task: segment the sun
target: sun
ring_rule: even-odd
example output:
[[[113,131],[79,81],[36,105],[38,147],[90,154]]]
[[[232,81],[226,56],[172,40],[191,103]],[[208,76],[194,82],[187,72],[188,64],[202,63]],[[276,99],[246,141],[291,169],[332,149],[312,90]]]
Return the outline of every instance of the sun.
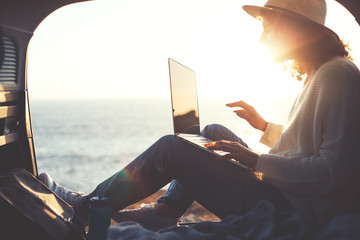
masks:
[[[292,77],[290,71],[284,71],[284,64],[274,64],[269,51],[266,46],[260,44],[259,41],[262,31],[261,23],[248,16],[244,13],[240,20],[240,27],[233,26],[232,28],[238,31],[239,36],[232,35],[237,42],[231,41],[227,49],[221,45],[223,51],[228,53],[227,58],[224,58],[223,65],[215,67],[204,69],[204,71],[212,71],[205,76],[201,76],[200,82],[205,79],[206,84],[199,86],[199,91],[209,98],[217,96],[226,98],[226,101],[236,101],[243,100],[253,106],[266,118],[279,123],[285,123],[289,112],[297,95],[302,89],[303,83]],[[328,12],[326,25],[337,33],[341,39],[348,43],[352,50],[352,55],[355,63],[359,65],[360,53],[360,28],[350,13],[341,5],[334,1],[327,1],[328,5]],[[213,95],[206,95],[205,92],[210,93]]]
[[[219,99],[220,103],[216,109],[212,105],[208,107],[211,116],[220,116],[219,112],[223,110],[231,112],[225,106],[226,102],[243,100],[254,106],[263,117],[278,123],[283,123],[295,98],[303,84],[291,78],[289,72],[284,71],[281,65],[273,63],[268,48],[258,43],[263,29],[261,23],[241,10],[243,5],[254,3],[249,0],[210,1],[202,0],[193,0],[186,3],[179,1],[157,1],[149,3],[145,0],[132,1],[92,1],[67,6],[58,10],[45,19],[36,30],[29,45],[28,64],[28,81],[32,100],[66,99],[123,98],[164,98],[168,103],[170,98],[169,78],[167,60],[169,56],[196,71],[198,97],[200,101],[205,98]],[[360,66],[360,31],[359,26],[349,12],[334,0],[328,0],[328,15],[326,25],[339,34],[340,38],[348,42],[353,51],[352,55],[356,63]],[[228,117],[222,117],[219,122],[234,118],[234,124],[229,127],[235,129],[239,121],[233,114]],[[199,106],[203,115],[207,106]],[[262,6],[267,0],[259,1],[255,3]],[[151,4],[151,12],[144,4]],[[209,118],[210,123],[214,123],[213,119]]]
[[[218,94],[233,100],[244,100],[266,112],[271,111],[268,107],[277,108],[275,103],[278,103],[286,108],[290,108],[294,99],[301,90],[303,83],[298,81],[292,77],[290,71],[284,71],[284,64],[275,64],[272,60],[270,53],[266,46],[260,44],[259,41],[262,31],[261,23],[248,16],[244,13],[240,20],[240,27],[233,26],[241,36],[236,38],[238,41],[237,45],[228,45],[228,49],[222,49],[228,53],[234,52],[238,54],[228,54],[228,56],[233,56],[233,58],[224,59],[224,64],[220,67],[227,70],[219,70],[212,68],[211,71],[222,71],[218,74],[214,74],[217,78],[212,80],[213,84],[206,84],[202,90],[205,92],[209,90],[214,94],[215,90],[222,90]],[[335,31],[344,42],[348,43],[352,50],[351,54],[355,63],[359,65],[360,55],[360,27],[348,10],[334,0],[327,0],[328,10],[326,26]],[[211,79],[211,74],[208,74],[206,80]],[[221,84],[215,84],[221,79]],[[227,89],[221,86],[227,84]]]
[[[259,44],[262,28],[261,23],[241,10],[243,4],[250,4],[249,0],[225,1],[220,4],[216,1],[193,0],[186,5],[170,2],[165,5],[160,2],[154,3],[153,11],[142,11],[145,0],[135,0],[131,2],[124,1],[91,1],[87,3],[70,5],[51,14],[36,30],[29,47],[29,81],[33,98],[44,99],[61,98],[94,98],[95,92],[97,98],[118,98],[127,97],[140,98],[155,97],[170,98],[167,62],[169,56],[196,71],[199,97],[214,98],[243,99],[266,109],[265,100],[279,98],[283,95],[293,96],[298,90],[297,82],[292,80],[289,74],[283,71],[281,66],[273,64],[267,48]],[[340,35],[342,39],[348,42],[353,51],[353,57],[359,66],[360,34],[359,26],[349,12],[333,0],[328,0],[328,17],[327,25]],[[54,87],[59,90],[54,93],[43,89],[53,89]],[[263,5],[266,1],[258,0],[256,4]],[[98,26],[98,34],[94,34],[94,26]],[[102,85],[97,84],[100,78]],[[101,13],[97,18],[92,17]]]

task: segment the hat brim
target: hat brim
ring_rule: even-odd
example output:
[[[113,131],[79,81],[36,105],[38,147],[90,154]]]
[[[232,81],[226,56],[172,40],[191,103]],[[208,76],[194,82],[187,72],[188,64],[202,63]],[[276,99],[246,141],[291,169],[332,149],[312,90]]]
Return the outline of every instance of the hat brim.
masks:
[[[260,20],[262,19],[264,15],[279,15],[287,17],[311,24],[315,25],[314,26],[334,34],[337,34],[325,26],[306,17],[300,14],[284,9],[276,7],[264,6],[264,7],[249,5],[243,5],[243,10],[255,18]]]

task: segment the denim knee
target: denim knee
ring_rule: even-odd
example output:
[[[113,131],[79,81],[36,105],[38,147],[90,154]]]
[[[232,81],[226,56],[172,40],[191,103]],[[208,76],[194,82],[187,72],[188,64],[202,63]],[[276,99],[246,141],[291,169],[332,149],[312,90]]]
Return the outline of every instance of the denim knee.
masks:
[[[222,132],[225,132],[230,131],[229,129],[220,124],[210,124],[206,126],[205,126],[201,133],[201,135],[212,140],[218,140],[218,135],[223,135]]]
[[[177,140],[178,142],[178,138],[174,135],[168,134],[170,135],[166,135],[160,138],[157,142],[159,145],[165,145],[174,144]]]
[[[225,126],[218,124],[210,124],[212,125],[208,125],[202,130],[201,135],[211,140],[216,141],[223,140],[227,140],[231,141],[238,142],[246,147],[248,147],[248,145],[238,136]]]

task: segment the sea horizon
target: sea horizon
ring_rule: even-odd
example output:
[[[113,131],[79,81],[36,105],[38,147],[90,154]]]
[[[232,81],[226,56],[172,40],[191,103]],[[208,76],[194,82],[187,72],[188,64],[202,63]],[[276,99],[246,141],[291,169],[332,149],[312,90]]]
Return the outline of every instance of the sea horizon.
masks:
[[[86,192],[90,192],[101,182],[125,166],[162,136],[173,133],[171,105],[169,98],[134,99],[128,98],[106,99],[31,100],[30,106],[36,156],[39,172],[47,172],[60,184],[71,189]],[[201,127],[214,123],[222,124],[232,130],[247,142],[252,149],[259,152],[265,152],[269,149],[258,143],[261,133],[251,128],[247,122],[237,117],[230,109],[225,107],[226,100],[199,99],[200,117],[200,123]]]

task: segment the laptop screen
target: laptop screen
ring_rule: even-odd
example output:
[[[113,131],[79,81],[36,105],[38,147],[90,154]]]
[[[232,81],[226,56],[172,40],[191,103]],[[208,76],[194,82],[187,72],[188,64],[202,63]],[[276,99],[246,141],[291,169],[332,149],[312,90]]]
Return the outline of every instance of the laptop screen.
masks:
[[[196,82],[195,72],[181,64],[170,58],[169,59],[169,68],[170,80],[171,94],[173,114],[174,128],[174,133],[176,134],[183,133],[200,134],[198,104]]]

